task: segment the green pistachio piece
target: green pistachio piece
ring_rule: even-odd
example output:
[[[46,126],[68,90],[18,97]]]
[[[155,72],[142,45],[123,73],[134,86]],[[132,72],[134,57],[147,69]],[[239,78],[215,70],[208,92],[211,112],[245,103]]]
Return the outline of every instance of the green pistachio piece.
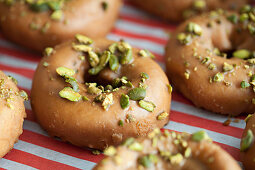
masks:
[[[248,59],[247,62],[252,65],[255,65],[255,58],[251,58],[253,59]]]
[[[202,34],[202,28],[200,27],[201,26],[195,23],[191,22],[187,24],[189,25],[186,26],[186,31],[190,33],[192,33],[196,35],[201,36]]]
[[[105,154],[103,155],[110,156],[114,156],[115,155],[117,151],[115,147],[111,146],[107,148],[106,148],[103,153]]]
[[[241,84],[241,88],[247,88],[251,86],[249,82],[245,81],[242,81]]]
[[[252,114],[249,114],[245,119],[244,121],[247,123],[248,121],[252,116]]]
[[[119,61],[117,56],[112,54],[111,55],[109,61],[109,65],[111,70],[114,71],[118,70],[119,66]]]
[[[128,49],[124,52],[122,53],[124,53],[121,58],[120,61],[121,64],[127,64],[131,63],[131,62],[133,59],[132,49]]]
[[[103,71],[103,67],[99,66],[95,66],[97,67],[92,68],[88,71],[90,75],[97,75],[102,69]]]
[[[105,12],[108,8],[108,3],[104,1],[103,3],[102,1],[102,7]]]
[[[241,13],[239,20],[242,22],[247,21],[249,19],[249,15],[247,13],[243,13],[242,15]]]
[[[75,71],[72,69],[65,67],[58,67],[56,70],[56,71],[60,76],[65,77],[71,77],[75,75]]]
[[[134,151],[138,151],[138,152],[143,150],[143,145],[138,142],[133,142],[130,146],[129,144],[129,149]]]
[[[220,82],[224,80],[224,74],[223,74],[219,72],[220,73],[215,74],[214,78],[213,76],[213,81],[216,82]]]
[[[141,77],[145,79],[149,79],[149,75],[146,73],[142,72],[141,75]]]
[[[154,103],[148,101],[142,100],[139,101],[139,106],[146,110],[150,112],[153,112],[155,107],[156,107]]]
[[[122,145],[125,146],[130,146],[135,140],[135,139],[131,137],[131,138],[126,139],[123,143]]]
[[[109,46],[109,51],[113,54],[116,52],[118,44],[116,43],[114,43]]]
[[[177,36],[177,40],[183,45],[185,45],[189,44],[192,40],[192,39],[191,35],[183,33],[179,33]]]
[[[183,161],[183,157],[182,154],[178,153],[177,154],[169,156],[169,157],[171,164],[179,164]]]
[[[93,48],[87,45],[81,44],[73,44],[72,47],[75,51],[82,52],[87,52],[92,51]]]
[[[247,150],[253,145],[254,141],[254,137],[253,132],[249,129],[247,132],[246,136],[243,138],[242,137],[240,151],[243,152]]]
[[[194,8],[198,10],[201,10],[205,8],[206,7],[206,3],[205,0],[196,0],[193,5]]]
[[[255,34],[255,26],[250,23],[249,22],[248,26],[247,26],[250,33],[251,34]]]
[[[45,48],[44,53],[46,56],[50,56],[54,51],[54,49],[50,47],[46,47],[48,48]]]
[[[113,89],[112,85],[108,85],[105,87],[105,91],[112,91]]]
[[[53,11],[60,10],[63,4],[59,1],[48,1],[47,4]]]
[[[23,99],[27,101],[28,100],[28,96],[26,92],[24,90],[20,90],[22,91],[19,91],[19,94]]]
[[[30,7],[31,10],[37,12],[42,12],[50,10],[49,9],[49,7],[47,3],[45,2],[43,3],[31,3],[29,7]]]
[[[128,107],[129,105],[129,96],[124,94],[121,95],[120,104],[122,109],[124,109]]]
[[[249,58],[250,54],[250,51],[249,51],[245,49],[241,49],[236,51],[233,53],[233,56],[236,58],[245,59]]]
[[[123,53],[127,51],[128,50],[132,50],[132,48],[130,44],[124,41],[120,41],[117,46],[118,50]]]
[[[79,43],[87,45],[89,45],[93,43],[93,40],[89,38],[88,37],[81,34],[76,34],[75,37]]]
[[[89,62],[91,66],[91,67],[95,67],[99,64],[99,60],[100,61],[98,56],[94,51],[90,51],[88,52],[89,56]]]
[[[191,148],[190,147],[186,148],[186,149],[184,153],[184,157],[187,158],[191,156],[192,152]]]
[[[238,19],[237,15],[233,14],[229,16],[228,15],[227,19],[234,24],[237,24],[238,23]]]
[[[58,21],[62,19],[63,15],[63,11],[61,10],[58,10],[54,11],[51,15],[51,19]]]
[[[103,55],[100,57],[100,59],[99,66],[104,67],[106,66],[110,59],[111,55],[112,54],[108,51],[104,51]]]
[[[96,87],[96,83],[90,83],[88,89],[87,88],[88,93],[93,94],[98,94],[102,93],[102,90]]]
[[[167,85],[169,94],[171,94],[173,90],[172,86],[169,84]]]
[[[145,98],[146,94],[146,89],[142,88],[133,88],[135,89],[131,89],[128,93],[128,97],[129,96],[131,100],[136,100],[134,101],[143,100]]]
[[[148,156],[144,156],[140,158],[139,157],[138,162],[139,164],[146,168],[150,168],[152,166],[152,162],[149,158]]]
[[[157,58],[149,51],[150,50],[144,49],[139,51],[139,55],[146,58],[148,57],[153,59]]]
[[[228,72],[233,70],[234,66],[233,68],[233,65],[229,64],[225,62],[224,61],[223,70],[224,72]]]
[[[242,7],[240,11],[242,13],[247,13],[251,11],[251,9],[252,9],[250,5],[246,5]]]
[[[59,92],[60,97],[67,99],[71,101],[75,102],[79,101],[82,97],[79,93],[75,92],[72,88],[68,87],[65,87],[64,89]]]
[[[162,113],[157,116],[157,120],[163,120],[169,116],[169,113],[168,112],[164,112]]]
[[[75,92],[79,92],[79,87],[76,79],[72,77],[67,77],[69,78],[66,78],[65,82],[69,83],[72,87]]]
[[[43,62],[43,66],[46,67],[50,66],[49,65],[49,63],[47,62]]]
[[[124,125],[124,124],[123,120],[119,120],[118,123],[119,126],[123,127]]]
[[[84,96],[82,96],[82,100],[85,101],[89,101],[90,99],[88,97]]]
[[[105,110],[108,108],[109,108],[109,106],[113,104],[113,95],[111,92],[108,96],[107,94],[103,101],[102,105]]]
[[[199,142],[203,140],[210,140],[210,138],[206,132],[204,131],[199,131],[194,133],[193,133],[191,137],[193,141],[195,141]]]

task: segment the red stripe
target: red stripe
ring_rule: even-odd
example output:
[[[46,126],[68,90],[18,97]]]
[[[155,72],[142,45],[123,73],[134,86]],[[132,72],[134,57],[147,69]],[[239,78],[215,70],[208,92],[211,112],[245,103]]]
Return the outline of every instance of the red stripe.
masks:
[[[25,68],[17,68],[7,65],[0,64],[0,70],[4,70],[13,72],[19,74],[20,74],[30,79],[31,79],[33,78],[34,70],[29,69]]]
[[[38,54],[36,54],[25,52],[19,51],[15,49],[11,49],[4,47],[0,46],[0,53],[14,57],[21,59],[22,59],[33,62],[39,62],[41,58],[42,57]]]
[[[170,120],[178,123],[182,123],[188,125],[196,127],[198,127],[212,131],[227,135],[238,138],[241,138],[243,131],[243,129],[231,126],[224,126],[222,121],[222,123],[207,119],[179,112],[175,111],[172,110],[170,116]]]
[[[26,113],[27,115],[26,120],[32,121],[35,122],[36,120],[34,113],[30,110],[28,109],[26,109]]]
[[[40,157],[23,151],[15,149],[12,149],[4,158],[9,160],[17,162],[23,164],[39,169],[58,169],[65,170],[74,169],[78,169],[71,166],[67,165],[57,162]]]
[[[181,93],[174,91],[173,91],[172,95],[172,99],[179,102],[190,105],[194,106],[194,105],[191,101],[184,97]],[[171,82],[170,83],[171,85]]]
[[[98,156],[92,154],[91,151],[80,148],[67,143],[62,142],[49,137],[45,136],[26,130],[25,129],[23,133],[20,137],[21,140],[40,146],[52,150],[68,155],[81,159],[87,160],[88,161],[97,163],[98,162],[103,158],[103,155],[102,154]]]

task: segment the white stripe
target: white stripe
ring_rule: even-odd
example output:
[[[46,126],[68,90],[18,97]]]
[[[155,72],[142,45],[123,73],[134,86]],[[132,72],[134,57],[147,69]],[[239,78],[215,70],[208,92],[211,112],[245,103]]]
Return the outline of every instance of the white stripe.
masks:
[[[24,60],[17,58],[16,58],[3,54],[0,53],[0,62],[1,64],[10,66],[18,68],[26,68],[30,69],[35,70],[37,66],[37,63],[36,62],[32,62],[30,61]]]
[[[228,119],[227,116],[214,113],[201,109],[197,108],[196,107],[181,103],[176,101],[172,101],[171,111],[172,110],[173,110],[185,113],[191,115],[215,121],[222,123],[226,121]],[[240,120],[240,122],[238,123],[231,123],[229,126],[235,127],[243,129],[245,128],[246,124],[244,120]]]
[[[152,36],[163,39],[163,40],[167,40],[169,37],[165,30],[161,29],[153,28],[148,26],[142,25],[138,23],[128,22],[130,21],[122,20],[121,19],[116,22],[115,27],[122,30],[132,33],[134,33],[148,36]]]
[[[35,133],[36,133],[49,137],[49,136],[46,131],[43,130],[40,126],[40,125],[34,122],[27,120],[25,120],[23,124],[23,129],[31,131]]]
[[[108,38],[115,41],[120,41],[118,40],[123,39],[130,43],[132,45],[138,48],[143,49],[148,49],[152,52],[154,52],[158,54],[163,55],[164,53],[164,47],[161,45],[157,43],[149,41],[150,40],[140,40],[133,38],[122,36],[116,34],[110,33],[112,34],[108,34],[107,38]]]
[[[36,168],[33,168],[29,166],[15,162],[4,158],[3,158],[1,159],[0,160],[0,167],[5,169],[14,170],[36,170]]]
[[[31,105],[31,104],[30,100],[26,101],[24,103],[26,109],[31,110],[32,110]]]
[[[202,129],[208,133],[208,135],[215,141],[224,144],[234,147],[238,149],[240,148],[240,142],[241,140],[237,138],[227,135],[223,134],[208,130],[204,129]],[[188,125],[180,123],[175,122],[173,121],[169,121],[171,122],[167,124],[165,128],[176,131],[181,132],[193,133],[197,131],[201,130],[201,128]]]
[[[31,89],[32,85],[32,80],[21,75],[13,72],[3,70],[6,75],[10,75],[15,78],[18,82],[18,86],[23,87],[21,88],[29,89],[27,90]]]
[[[64,164],[78,168],[83,169],[92,169],[95,165],[95,163],[81,159],[77,158],[58,152],[39,146],[26,142],[19,140],[19,142],[14,145],[14,148],[31,154],[47,159]]]

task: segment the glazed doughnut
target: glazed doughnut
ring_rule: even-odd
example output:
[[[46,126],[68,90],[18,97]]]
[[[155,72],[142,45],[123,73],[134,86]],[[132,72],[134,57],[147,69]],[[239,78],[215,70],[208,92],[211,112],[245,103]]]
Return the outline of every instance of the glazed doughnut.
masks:
[[[24,99],[28,98],[27,94],[23,91],[19,91],[16,85],[16,80],[9,76],[8,78],[1,70],[0,73],[0,159],[12,149],[14,144],[18,141],[18,137],[22,134],[22,129],[24,118],[26,117],[25,108],[23,103]]]
[[[254,45],[255,41],[254,36],[255,31],[254,23],[249,16],[248,13],[252,16],[251,8],[247,6],[242,10],[242,14],[229,13],[225,13],[221,10],[195,17],[187,21],[180,25],[170,39],[166,48],[166,63],[167,73],[174,86],[186,97],[192,101],[195,105],[217,113],[233,115],[238,115],[241,113],[253,113],[255,109],[255,72]]]
[[[239,8],[244,5],[249,1],[247,0],[147,0],[146,3],[142,0],[131,0],[134,4],[147,11],[164,19],[172,21],[177,22],[181,21],[195,15],[200,14],[203,12],[218,9],[218,8],[234,10]]]
[[[131,169],[133,170],[138,169],[140,170],[144,169],[167,170],[171,169],[172,170],[241,170],[241,169],[235,160],[231,156],[218,146],[212,143],[211,140],[204,131],[199,131],[191,135],[186,133],[180,133],[170,132],[166,130],[163,132],[157,129],[151,132],[147,138],[140,138],[136,139],[132,138],[127,139],[122,145],[116,148],[112,147],[107,148],[103,153],[108,156],[100,162],[93,170],[127,170]]]
[[[34,1],[16,0],[0,0],[0,24],[1,32],[10,40],[16,43],[38,51],[43,51],[44,48],[54,46],[68,39],[72,39],[75,34],[78,33],[84,34],[93,38],[98,38],[103,37],[111,30],[118,15],[123,0],[39,0]]]
[[[255,118],[254,113],[253,115],[249,115],[246,119],[246,127],[243,133],[243,134],[240,147],[241,153],[241,160],[245,168],[245,170],[254,170],[255,168],[255,161],[254,163],[255,155],[255,147],[254,143],[255,127]]]
[[[154,56],[147,50],[138,50],[133,48],[127,43],[123,41],[115,42],[103,39],[93,41],[87,37],[80,35],[76,35],[76,40],[62,44],[53,49],[46,49],[46,55],[39,64],[34,77],[32,89],[31,100],[33,110],[41,126],[48,131],[51,136],[56,136],[77,146],[103,149],[108,146],[118,144],[128,137],[137,136],[145,136],[148,132],[157,127],[162,127],[168,122],[171,97],[171,87],[165,74],[161,68],[150,58]]]

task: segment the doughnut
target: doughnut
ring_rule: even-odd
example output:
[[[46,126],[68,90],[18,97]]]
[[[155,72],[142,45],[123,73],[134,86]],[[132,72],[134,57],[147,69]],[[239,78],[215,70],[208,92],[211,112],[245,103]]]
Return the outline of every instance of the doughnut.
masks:
[[[179,22],[191,17],[195,15],[201,14],[203,12],[217,9],[219,8],[233,10],[238,9],[242,6],[246,4],[249,0],[147,0],[145,4],[143,0],[131,0],[133,4],[134,4],[143,9],[155,15],[167,20],[175,22]]]
[[[7,76],[1,71],[0,72],[0,159],[4,156],[13,148],[14,144],[18,141],[18,137],[23,133],[22,129],[24,118],[26,117],[25,108],[23,102],[25,98],[26,101],[28,97],[27,95],[23,90],[19,91],[16,84],[17,82],[13,77]]]
[[[0,0],[0,25],[1,31],[5,37],[14,42],[31,49],[42,52],[45,48],[54,46],[74,37],[78,33],[86,35],[93,38],[100,38],[105,36],[112,28],[116,19],[117,19],[120,8],[122,4],[122,0],[37,0],[33,1],[23,0]]]
[[[241,160],[246,170],[251,170],[255,169],[255,161],[254,163],[255,157],[255,147],[254,143],[255,127],[255,118],[254,113],[253,115],[249,115],[246,119],[246,127],[243,133],[243,134],[240,146],[241,154]]]
[[[170,39],[167,45],[165,58],[166,62],[167,74],[172,83],[183,95],[194,103],[197,107],[201,107],[210,111],[222,114],[226,114],[235,116],[241,113],[253,113],[255,109],[255,72],[254,45],[255,41],[254,37],[255,31],[254,23],[249,16],[253,17],[252,9],[249,5],[242,9],[240,14],[227,12],[220,10],[201,15],[188,20],[179,26]]]
[[[128,137],[144,136],[156,127],[162,128],[169,120],[169,114],[172,89],[166,75],[158,64],[151,59],[155,56],[146,49],[140,50],[133,48],[125,41],[115,42],[104,39],[93,40],[78,33],[73,41],[66,42],[54,48],[49,48],[45,49],[45,56],[39,64],[34,76],[31,95],[31,104],[38,121],[44,129],[46,129],[51,136],[56,136],[77,146],[93,148],[101,150],[111,145],[115,145],[119,144]]]
[[[226,152],[217,145],[212,143],[212,141],[204,131],[199,131],[192,134],[171,132],[166,130],[162,132],[158,129],[156,129],[147,136],[149,137],[142,137],[137,139],[131,138],[127,139],[122,145],[116,148],[111,146],[105,149],[104,153],[107,157],[97,164],[94,170],[109,170],[107,169],[115,170],[119,169],[124,170],[132,169],[133,170],[137,169],[141,170],[145,169],[170,170],[241,170],[241,169],[235,160]]]

